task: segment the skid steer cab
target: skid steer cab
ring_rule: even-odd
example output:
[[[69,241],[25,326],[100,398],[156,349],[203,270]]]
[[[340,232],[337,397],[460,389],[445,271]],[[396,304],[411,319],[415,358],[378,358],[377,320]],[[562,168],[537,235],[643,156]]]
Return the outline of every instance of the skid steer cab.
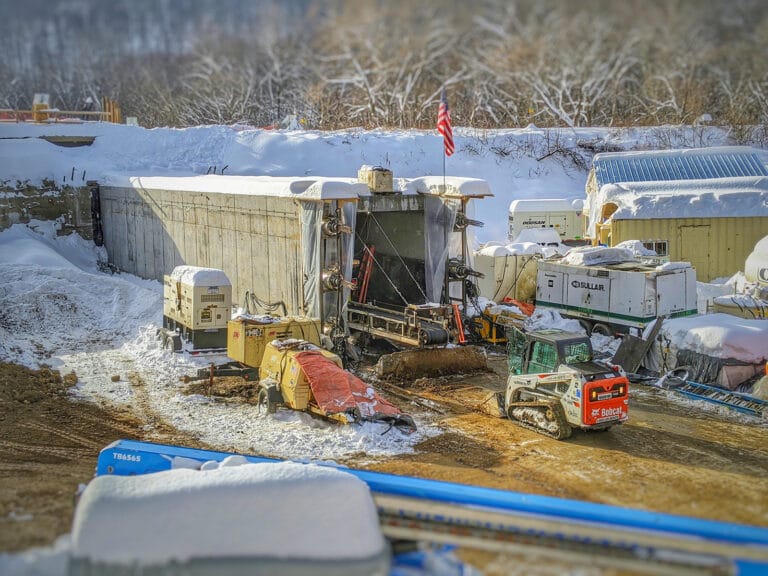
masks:
[[[605,430],[628,419],[628,379],[618,368],[613,369],[594,362],[593,351],[589,337],[579,334],[555,329],[523,332],[514,327],[508,335],[508,361],[509,375],[502,408],[506,416],[518,424],[557,439],[569,438],[574,428],[589,430]]]

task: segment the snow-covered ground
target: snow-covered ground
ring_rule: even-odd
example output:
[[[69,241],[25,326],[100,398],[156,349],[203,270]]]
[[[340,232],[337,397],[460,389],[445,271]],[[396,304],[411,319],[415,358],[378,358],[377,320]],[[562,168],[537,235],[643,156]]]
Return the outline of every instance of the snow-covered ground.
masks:
[[[56,237],[53,223],[32,222],[31,227],[16,225],[0,233],[0,346],[0,359],[35,367],[44,363],[65,373],[74,372],[78,379],[76,393],[85,399],[105,400],[117,407],[127,407],[144,416],[156,416],[207,443],[225,449],[300,460],[330,460],[361,453],[374,457],[409,452],[417,442],[438,431],[416,419],[419,426],[415,434],[405,435],[385,424],[365,423],[361,425],[339,426],[318,420],[306,414],[285,410],[260,418],[255,404],[218,402],[202,395],[185,395],[182,377],[223,358],[201,358],[164,351],[156,333],[162,322],[162,284],[126,274],[113,275],[98,271],[98,261],[104,254],[92,244],[74,235]]]

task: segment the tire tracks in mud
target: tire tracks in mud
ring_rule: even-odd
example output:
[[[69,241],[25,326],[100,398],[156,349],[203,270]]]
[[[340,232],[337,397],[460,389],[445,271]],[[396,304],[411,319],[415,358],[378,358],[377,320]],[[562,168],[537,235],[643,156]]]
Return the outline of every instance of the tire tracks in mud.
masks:
[[[125,418],[132,421],[129,423],[124,423],[117,420],[110,421],[110,427],[116,431],[121,433],[125,436],[130,437],[135,437],[138,426],[136,422],[136,417],[128,411],[125,411]],[[85,413],[80,415],[78,419],[82,424],[99,425],[103,424],[103,419],[95,415]],[[105,409],[119,416],[121,411],[109,405]]]
[[[35,420],[26,422],[20,424],[21,427],[35,430],[57,436],[62,439],[67,440],[77,445],[94,450],[100,450],[104,446],[99,442],[95,441],[78,434],[71,432],[69,428],[66,430],[48,425]]]
[[[209,448],[192,437],[190,433],[181,431],[169,422],[158,412],[152,407],[151,396],[147,384],[143,377],[138,372],[129,372],[128,377],[134,397],[134,403],[132,415],[144,423],[145,432],[154,440],[166,443],[174,443],[196,448]]]
[[[89,448],[74,448],[68,447],[38,444],[0,440],[0,452],[8,453],[14,456],[23,457],[36,456],[34,457],[47,456],[51,456],[57,458],[73,458],[86,457],[92,455],[93,451]]]

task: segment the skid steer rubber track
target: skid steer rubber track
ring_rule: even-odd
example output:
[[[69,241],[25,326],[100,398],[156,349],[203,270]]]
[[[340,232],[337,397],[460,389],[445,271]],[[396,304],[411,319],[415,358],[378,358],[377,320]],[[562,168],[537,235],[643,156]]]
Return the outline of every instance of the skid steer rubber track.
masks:
[[[523,427],[551,437],[557,440],[563,440],[569,438],[572,433],[572,428],[568,423],[561,405],[557,399],[550,400],[540,400],[520,401],[512,403],[507,407],[507,415],[510,420]]]

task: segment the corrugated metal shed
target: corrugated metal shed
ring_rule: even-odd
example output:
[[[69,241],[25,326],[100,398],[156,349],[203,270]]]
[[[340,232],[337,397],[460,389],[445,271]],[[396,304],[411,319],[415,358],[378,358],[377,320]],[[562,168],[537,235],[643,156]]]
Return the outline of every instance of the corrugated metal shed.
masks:
[[[708,282],[716,278],[728,277],[745,268],[745,262],[758,240],[764,236],[768,230],[768,216],[750,217],[696,218],[639,219],[611,221],[602,231],[605,242],[612,246],[627,240],[640,240],[649,246],[661,244],[667,247],[666,256],[672,261],[688,261],[696,268],[697,281]]]
[[[605,153],[596,155],[593,162],[593,168],[598,190],[604,185],[617,183],[724,178],[768,175],[768,170],[756,150],[748,147],[714,147],[716,148],[635,152]]]

